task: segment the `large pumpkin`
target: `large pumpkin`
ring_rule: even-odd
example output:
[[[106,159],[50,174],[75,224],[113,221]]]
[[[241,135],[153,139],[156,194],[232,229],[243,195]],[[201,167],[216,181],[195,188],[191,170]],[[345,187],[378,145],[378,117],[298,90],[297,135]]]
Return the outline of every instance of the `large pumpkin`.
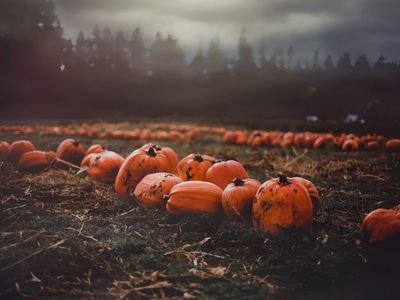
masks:
[[[134,195],[136,199],[140,206],[147,208],[157,208],[165,206],[165,202],[163,199],[164,195],[168,195],[173,187],[178,184],[184,181],[182,179],[170,173],[160,172],[146,175],[139,183],[136,187],[134,191]]]
[[[61,142],[56,152],[58,158],[79,166],[86,153],[80,142],[77,140],[68,138]]]
[[[44,170],[50,167],[54,161],[56,156],[57,155],[53,152],[35,151],[31,151],[24,153],[20,158],[18,163],[18,167],[21,169],[32,172],[39,172]]]
[[[106,183],[111,183],[115,181],[117,175],[120,168],[124,161],[124,158],[118,154],[112,151],[105,151],[98,154],[90,154],[94,155],[90,160],[88,164],[88,175],[93,178],[99,181]]]
[[[8,156],[8,158],[13,164],[17,164],[18,163],[20,158],[23,154],[27,152],[36,150],[35,146],[30,142],[25,140],[19,140],[21,141],[16,141],[11,144]]]
[[[391,139],[386,142],[386,147],[387,149],[392,151],[396,151],[400,150],[400,139]]]
[[[396,240],[400,241],[400,205],[399,205],[390,209],[382,209],[384,208],[377,209],[369,213],[364,219],[362,223],[362,230],[366,239],[367,239],[368,243],[373,244],[379,243],[387,241],[392,241]]]
[[[208,169],[205,176],[205,180],[215,184],[224,190],[228,184],[232,182],[235,178],[244,179],[248,179],[248,174],[244,167],[238,162],[233,160],[229,160],[227,161],[218,161],[212,166]]]
[[[236,178],[233,182],[228,185],[223,192],[222,197],[222,206],[226,215],[228,219],[235,220],[248,219],[251,214],[252,205],[257,191],[260,187],[260,183],[254,179],[243,179]]]
[[[270,233],[275,234],[286,228],[293,227],[307,229],[312,225],[313,217],[313,205],[309,194],[305,187],[299,183],[289,179],[284,174],[279,174],[278,178],[269,180],[262,184],[257,192],[255,201],[254,201],[252,210],[253,214],[253,224],[256,229]]]
[[[158,145],[150,143],[143,145],[141,148],[145,150],[149,150],[147,149],[152,148],[157,152],[160,152],[164,154],[167,158],[170,164],[169,168],[168,168],[172,173],[176,168],[179,162],[179,159],[177,154],[172,148],[168,147],[162,147]]]
[[[126,158],[119,171],[115,183],[115,187],[118,197],[128,200],[133,198],[131,196],[137,185],[145,175],[158,172],[171,172],[171,161],[160,151],[155,150],[152,146],[147,149],[138,149],[134,151]]]
[[[193,180],[197,181],[201,181],[205,180],[205,175],[207,171],[216,161],[216,159],[210,156],[206,155],[196,154],[192,153],[180,161],[177,167],[177,176],[186,181]]]
[[[0,142],[0,161],[3,161],[7,159],[10,151],[10,147],[9,143],[8,143],[4,141]]]
[[[175,185],[171,190],[169,195],[164,198],[167,200],[166,210],[170,213],[179,215],[187,213],[210,214],[216,213],[220,210],[221,204],[221,199],[223,191],[219,187],[212,183],[201,181],[187,181]]]

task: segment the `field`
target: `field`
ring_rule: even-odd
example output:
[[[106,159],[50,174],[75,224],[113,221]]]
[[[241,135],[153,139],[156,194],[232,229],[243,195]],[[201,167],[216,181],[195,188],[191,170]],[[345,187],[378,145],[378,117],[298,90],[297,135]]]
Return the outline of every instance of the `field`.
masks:
[[[213,136],[205,136],[197,141],[163,142],[159,144],[172,147],[181,158],[192,152],[206,153],[219,158],[233,158],[241,162],[253,177],[262,182],[275,176],[281,170],[288,176],[297,175],[310,179],[316,184],[322,196],[322,206],[316,216],[311,230],[306,232],[290,230],[275,237],[256,232],[249,224],[226,221],[223,216],[173,216],[164,211],[143,209],[135,203],[118,200],[112,186],[99,183],[87,177],[77,176],[73,171],[53,170],[37,174],[21,172],[8,162],[0,162],[0,297],[6,299],[24,297],[71,297],[111,299],[121,298],[252,299],[397,299],[399,276],[369,263],[367,247],[360,231],[360,223],[367,212],[379,207],[392,207],[400,201],[400,154],[383,151],[342,152],[331,150],[316,150],[268,148],[253,149],[245,146],[225,145]],[[144,141],[80,138],[86,147],[97,142],[124,156],[142,145]],[[25,138],[31,140],[39,149],[55,151],[59,142],[66,137],[42,136],[36,133],[16,137],[0,132],[0,140],[12,141]]]

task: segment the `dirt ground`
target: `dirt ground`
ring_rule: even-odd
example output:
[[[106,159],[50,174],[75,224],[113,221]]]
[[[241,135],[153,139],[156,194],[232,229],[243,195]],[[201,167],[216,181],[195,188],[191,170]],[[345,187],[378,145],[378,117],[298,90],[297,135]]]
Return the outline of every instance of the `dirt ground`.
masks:
[[[169,142],[161,144],[175,149],[181,158],[192,152],[206,153],[221,158],[234,158],[243,163],[253,177],[262,182],[282,171],[289,176],[298,175],[311,179],[322,193],[322,207],[316,216],[311,230],[307,232],[291,230],[274,237],[254,231],[249,224],[229,222],[222,216],[172,216],[164,211],[143,209],[135,203],[118,200],[112,186],[98,183],[88,178],[77,176],[72,171],[52,170],[37,175],[21,172],[7,162],[0,163],[0,297],[8,299],[25,297],[103,299],[126,298],[139,299],[154,298],[217,299],[397,299],[399,277],[394,273],[373,266],[368,262],[367,249],[360,232],[360,223],[365,213],[379,207],[391,207],[400,202],[400,154],[377,151],[350,153],[326,150],[278,149],[269,148],[253,149],[248,147],[224,145],[212,137],[193,142]],[[98,142],[124,156],[144,143],[140,141],[106,140],[82,138],[85,147]],[[39,149],[54,150],[64,137],[42,136],[35,134],[16,137],[0,133],[0,140],[30,139]]]

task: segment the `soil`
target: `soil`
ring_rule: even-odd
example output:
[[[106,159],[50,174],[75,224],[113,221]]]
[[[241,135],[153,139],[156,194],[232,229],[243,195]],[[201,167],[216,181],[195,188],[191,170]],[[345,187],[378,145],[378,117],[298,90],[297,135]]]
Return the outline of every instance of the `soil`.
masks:
[[[381,151],[364,151],[349,153],[330,150],[316,150],[264,148],[254,149],[244,146],[223,145],[215,137],[205,137],[195,142],[164,142],[160,144],[174,148],[181,157],[193,152],[205,153],[220,158],[233,158],[243,163],[252,177],[262,182],[282,171],[289,176],[302,176],[311,180],[316,184],[322,196],[322,204],[309,231],[288,230],[276,236],[256,232],[250,224],[228,221],[221,215],[189,215],[178,217],[161,210],[142,209],[134,202],[118,200],[112,186],[99,183],[87,177],[78,176],[72,171],[54,169],[37,174],[24,173],[7,162],[0,162],[0,297],[10,299],[23,297],[101,299],[127,298],[230,299],[397,299],[399,275],[386,264],[371,261],[367,246],[360,231],[360,223],[367,212],[379,207],[388,208],[400,203],[400,154]],[[42,136],[38,133],[16,136],[0,133],[0,140],[30,139],[40,150],[56,150],[58,143],[66,137]],[[125,155],[145,143],[141,141],[108,140],[81,138],[85,146],[100,143],[110,150]]]

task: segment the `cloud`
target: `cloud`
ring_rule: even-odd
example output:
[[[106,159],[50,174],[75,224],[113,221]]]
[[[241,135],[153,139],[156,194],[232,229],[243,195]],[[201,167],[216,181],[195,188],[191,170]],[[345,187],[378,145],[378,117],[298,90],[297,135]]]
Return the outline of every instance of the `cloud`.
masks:
[[[75,37],[80,29],[89,34],[95,25],[108,26],[115,30],[122,29],[128,33],[137,26],[142,27],[148,45],[157,31],[161,31],[163,34],[172,33],[187,52],[193,53],[201,42],[205,44],[215,35],[219,35],[224,52],[235,56],[238,37],[242,28],[247,27],[248,38],[256,50],[260,47],[261,41],[265,41],[266,49],[270,53],[281,47],[293,46],[299,55],[311,54],[317,48],[323,53],[339,54],[344,51],[349,51],[357,55],[365,52],[373,58],[382,53],[390,57],[398,57],[400,49],[400,7],[397,0],[338,0],[334,1],[318,0],[171,0],[67,0],[54,0],[67,37]]]

